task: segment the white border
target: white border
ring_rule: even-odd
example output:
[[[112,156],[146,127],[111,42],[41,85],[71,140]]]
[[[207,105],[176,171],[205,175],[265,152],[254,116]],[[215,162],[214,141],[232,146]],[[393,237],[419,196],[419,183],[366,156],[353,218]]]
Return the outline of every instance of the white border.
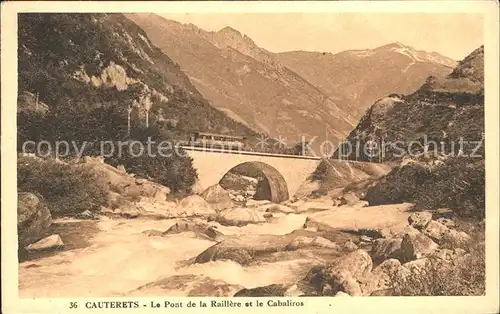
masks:
[[[2,304],[4,313],[56,313],[69,311],[69,301],[83,302],[96,299],[18,299],[17,285],[18,270],[17,255],[16,226],[16,153],[15,119],[17,91],[16,77],[17,69],[17,59],[16,12],[144,12],[175,13],[272,13],[298,12],[309,13],[319,12],[408,13],[479,13],[484,15],[486,144],[487,214],[486,232],[487,246],[487,294],[483,297],[376,297],[354,298],[297,298],[306,303],[306,307],[254,308],[233,309],[229,308],[193,308],[192,312],[209,312],[214,310],[221,313],[237,312],[251,313],[257,310],[268,312],[285,311],[289,313],[365,313],[369,312],[384,313],[440,313],[444,312],[461,313],[498,313],[499,226],[498,219],[499,198],[498,194],[499,186],[499,97],[498,92],[499,80],[498,1],[351,1],[342,2],[158,2],[3,2],[1,14],[2,32],[1,44],[2,74],[1,86],[2,112],[1,122],[2,138],[1,147],[2,185],[2,268]],[[99,298],[98,301],[134,299],[142,302],[170,300],[188,300],[185,298],[157,297],[153,298]],[[138,311],[149,313],[156,310],[142,307]],[[188,298],[196,302],[211,298]],[[122,309],[110,309],[106,312],[129,311]],[[81,305],[75,312],[86,311]],[[260,298],[264,301],[271,298]]]

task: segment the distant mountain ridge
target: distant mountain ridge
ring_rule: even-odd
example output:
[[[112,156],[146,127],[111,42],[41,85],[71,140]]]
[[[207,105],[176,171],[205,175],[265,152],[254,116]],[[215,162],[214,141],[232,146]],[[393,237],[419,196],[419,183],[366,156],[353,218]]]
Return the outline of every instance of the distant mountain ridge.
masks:
[[[191,24],[183,24],[163,18],[154,14],[146,15],[129,14],[127,16],[143,28],[156,46],[160,47],[168,55],[186,72],[195,86],[213,106],[255,130],[269,134],[274,137],[282,137],[287,139],[288,145],[299,141],[302,135],[309,139],[318,136],[321,140],[327,136],[331,139],[337,141],[345,138],[357,120],[347,112],[340,109],[335,98],[327,95],[308,81],[281,63],[276,55],[257,46],[250,38],[231,28],[227,27],[217,32],[207,32]]]
[[[128,14],[127,16],[143,28],[155,44],[181,66],[196,87],[211,104],[229,116],[255,130],[297,141],[302,134],[310,138],[317,137],[318,142],[326,139],[339,141],[345,138],[368,106],[378,99],[392,93],[409,93],[415,91],[428,76],[444,77],[449,74],[456,62],[437,53],[416,50],[400,43],[389,44],[375,49],[346,51],[336,54],[313,52],[297,52],[272,53],[260,47],[248,36],[229,26],[217,31],[206,31],[192,24],[184,24],[155,15]]]
[[[282,63],[308,80],[326,93],[337,95],[341,93],[343,100],[340,108],[358,118],[363,114],[365,109],[376,100],[391,93],[400,93],[405,94],[413,92],[419,88],[424,80],[430,75],[438,77],[444,77],[450,73],[457,62],[434,52],[419,51],[411,47],[398,43],[393,43],[373,49],[357,50],[348,50],[336,54],[315,52],[297,51],[278,53],[278,59]]]

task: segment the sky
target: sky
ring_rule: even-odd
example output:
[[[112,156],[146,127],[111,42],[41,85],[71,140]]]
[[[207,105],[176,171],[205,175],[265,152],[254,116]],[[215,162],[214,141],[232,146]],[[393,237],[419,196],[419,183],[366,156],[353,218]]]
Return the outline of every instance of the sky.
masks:
[[[278,14],[274,13],[264,14],[259,13],[241,14],[216,13],[206,14],[192,13],[188,14],[161,14],[163,17],[183,23],[191,23],[207,31],[217,31],[227,26],[231,27],[250,37],[257,45],[272,52],[279,52],[300,50],[336,53],[342,51],[352,49],[370,49],[394,42],[399,42],[419,50],[434,51],[453,59],[458,60],[462,59],[478,47],[483,44],[483,24],[482,15],[478,14],[450,13],[373,13],[369,14],[351,13],[292,13]]]

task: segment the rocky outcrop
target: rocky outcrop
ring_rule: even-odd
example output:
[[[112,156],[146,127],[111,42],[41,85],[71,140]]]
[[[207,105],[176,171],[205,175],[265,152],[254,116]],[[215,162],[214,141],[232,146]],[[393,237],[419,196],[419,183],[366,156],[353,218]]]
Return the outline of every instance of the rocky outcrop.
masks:
[[[18,195],[18,209],[17,222],[18,238],[20,247],[24,247],[41,239],[46,233],[52,222],[50,211],[44,202],[41,196],[33,193],[21,192]]]

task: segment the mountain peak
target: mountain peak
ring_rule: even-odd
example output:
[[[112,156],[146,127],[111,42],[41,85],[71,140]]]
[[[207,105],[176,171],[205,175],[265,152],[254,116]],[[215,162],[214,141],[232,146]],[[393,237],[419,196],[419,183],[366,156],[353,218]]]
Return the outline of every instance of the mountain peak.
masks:
[[[387,44],[374,49],[376,51],[401,49],[415,50],[413,48],[404,44],[400,42],[392,42],[394,43]]]
[[[217,34],[224,35],[236,35],[242,37],[242,34],[237,30],[229,26],[226,26],[218,31]]]

